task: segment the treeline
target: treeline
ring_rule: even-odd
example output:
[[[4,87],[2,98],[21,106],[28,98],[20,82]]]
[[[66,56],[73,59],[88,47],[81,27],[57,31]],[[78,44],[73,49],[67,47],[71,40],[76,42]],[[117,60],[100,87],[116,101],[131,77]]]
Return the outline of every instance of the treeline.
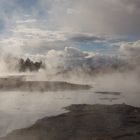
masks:
[[[42,63],[42,61],[36,62],[31,61],[28,57],[26,60],[25,60],[21,58],[19,61],[19,70],[20,72],[31,71],[38,71],[39,69],[44,67]]]

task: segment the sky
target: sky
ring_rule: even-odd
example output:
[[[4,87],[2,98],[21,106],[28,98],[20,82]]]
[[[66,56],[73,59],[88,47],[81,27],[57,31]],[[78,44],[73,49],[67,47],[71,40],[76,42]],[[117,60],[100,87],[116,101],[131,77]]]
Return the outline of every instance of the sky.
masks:
[[[24,53],[33,54],[44,54],[50,50],[64,50],[65,47],[72,47],[84,51],[107,54],[115,55],[119,53],[123,50],[125,54],[129,51],[134,50],[133,53],[139,51],[140,45],[139,39],[140,35],[140,0],[9,0],[0,0],[0,51],[2,52],[18,54]]]

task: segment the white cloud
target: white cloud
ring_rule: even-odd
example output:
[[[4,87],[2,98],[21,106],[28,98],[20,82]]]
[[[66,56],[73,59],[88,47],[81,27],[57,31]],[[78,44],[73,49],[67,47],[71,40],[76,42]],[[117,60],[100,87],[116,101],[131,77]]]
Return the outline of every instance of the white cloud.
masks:
[[[67,14],[80,14],[80,11],[76,10],[77,9],[68,8],[67,10]]]
[[[76,42],[76,43],[87,42],[98,42],[96,41],[102,42],[107,40],[110,38],[103,35],[97,35],[90,33],[73,32],[68,30],[49,30],[46,28],[42,28],[36,25],[36,23],[32,22],[25,22],[29,20],[26,17],[26,20],[23,20],[22,24],[19,23],[19,21],[17,21],[16,25],[10,29],[10,31],[8,35],[1,37],[0,41],[1,47],[2,45],[3,50],[9,52],[14,49],[16,53],[17,52],[24,53],[29,53],[33,52],[38,53],[46,53],[44,52],[52,49],[56,49],[57,50],[62,49],[66,46],[72,46],[72,44]]]
[[[140,62],[140,40],[137,40],[139,41],[124,43],[124,44],[120,46],[120,50],[121,54],[123,54],[125,58],[126,60],[127,58],[128,63],[134,67],[132,68],[140,68],[139,66]]]
[[[28,19],[26,20],[17,20],[16,23],[19,24],[30,23],[34,23],[38,21],[35,19]]]
[[[2,53],[6,53],[11,54],[18,55],[22,53],[22,47],[24,44],[25,43],[21,40],[17,38],[13,38],[11,37],[9,38],[5,38],[0,40],[1,52]]]
[[[138,57],[139,56],[140,58],[140,40],[137,40],[139,41],[125,43],[120,46],[120,50],[123,54],[128,56],[131,57]]]
[[[72,31],[79,32],[86,32],[95,33],[99,34],[99,33],[103,34],[104,33],[114,35],[140,35],[140,29],[139,31],[140,21],[139,19],[140,15],[140,4],[139,0],[102,0],[46,0],[40,0],[34,3],[34,1],[31,6],[26,3],[32,4],[29,2],[25,2],[26,8],[23,2],[18,2],[15,0],[8,1],[0,0],[0,14],[2,18],[5,22],[6,28],[12,27],[15,21],[19,24],[27,23],[31,25],[35,24],[39,26],[47,27],[49,31],[53,29],[55,30],[68,29]]]
[[[140,8],[139,0],[133,0],[135,1],[129,0],[99,0],[86,0],[88,1],[82,0],[74,0],[68,1],[70,0],[64,0],[63,2],[61,1],[51,1],[50,4],[50,8],[53,12],[48,18],[48,25],[53,28],[53,27],[58,28],[69,28],[74,31],[80,31],[101,33],[105,33],[113,35],[140,35],[140,29],[139,31],[140,22],[139,18],[140,14],[139,6]]]
[[[102,70],[105,68],[109,69],[113,64],[118,65],[118,66],[122,64],[119,62],[123,61],[115,56],[109,56],[105,55],[97,54],[93,52],[92,53],[80,51],[81,50],[71,47],[66,47],[65,49],[61,51],[51,50],[47,52],[46,57],[46,68],[48,72],[53,73],[62,72],[63,74],[63,71],[73,71],[78,72],[79,70],[84,72],[84,71],[88,73],[89,72],[91,72],[92,73],[94,69],[99,68]]]

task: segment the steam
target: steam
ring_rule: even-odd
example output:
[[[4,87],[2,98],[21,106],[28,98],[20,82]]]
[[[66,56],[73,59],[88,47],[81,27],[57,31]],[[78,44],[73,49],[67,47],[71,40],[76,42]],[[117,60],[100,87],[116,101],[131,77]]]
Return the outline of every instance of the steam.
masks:
[[[14,56],[10,54],[1,54],[0,57],[0,74],[2,75],[7,73],[16,72],[18,71],[18,62],[17,57]]]
[[[99,54],[92,52],[85,52],[75,48],[71,47],[67,47],[63,50],[59,51],[55,50],[51,50],[46,53],[45,59],[46,69],[44,70],[40,70],[39,74],[38,75],[38,79],[39,77],[43,78],[44,77],[49,80],[62,80],[81,83],[87,83],[91,84],[96,88],[111,89],[109,90],[129,91],[136,92],[140,90],[139,86],[140,78],[139,73],[140,75],[140,68],[139,64],[140,56],[139,54],[140,50],[140,41],[136,41],[136,42],[125,43],[121,45],[119,51],[121,52],[117,55],[112,55]]]
[[[19,108],[18,110],[22,115],[19,119],[19,126],[14,123],[12,125],[12,129],[15,129],[15,126],[21,127],[24,123],[24,126],[28,121],[24,118],[27,122],[21,121],[21,119],[23,116],[23,112],[26,111],[25,116],[30,120],[35,120],[40,117],[42,118],[47,111],[45,110],[52,110],[56,113],[56,108],[59,110],[61,107],[66,106],[72,103],[92,103],[90,104],[99,103],[105,103],[96,96],[93,91],[114,91],[124,93],[119,96],[123,100],[119,101],[117,100],[111,103],[122,103],[124,100],[123,95],[126,99],[126,103],[133,105],[139,105],[139,101],[135,95],[139,95],[140,88],[139,84],[140,82],[139,71],[140,73],[139,64],[139,41],[136,42],[126,43],[120,46],[120,54],[116,55],[109,55],[101,54],[93,52],[85,52],[73,47],[67,47],[63,50],[50,50],[43,54],[35,54],[37,55],[25,54],[19,55],[4,53],[6,52],[1,53],[0,62],[1,67],[0,72],[6,72],[10,73],[14,72],[19,73],[19,59],[22,58],[25,60],[28,58],[33,62],[40,61],[46,66],[40,69],[37,73],[32,73],[32,75],[27,75],[25,71],[26,80],[43,80],[66,81],[74,83],[79,83],[92,85],[93,89],[89,91],[84,92],[80,91],[71,92],[59,92],[56,94],[51,94],[48,92],[41,95],[38,91],[36,94],[32,93],[26,94],[20,93],[6,94],[4,92],[1,100],[2,104],[2,109],[7,110],[8,114],[10,109],[17,111],[17,106],[21,108],[21,111]],[[31,114],[26,114],[28,112],[34,112],[36,113],[28,117]],[[54,98],[60,96],[57,98],[63,98],[60,100]],[[17,116],[13,118],[16,119],[16,123],[18,117]],[[8,98],[7,102],[4,101]],[[3,96],[7,96],[5,99]],[[132,100],[131,97],[135,97]],[[38,116],[38,110],[40,114]],[[15,98],[10,98],[13,96]],[[11,128],[8,129],[11,131]],[[40,112],[40,108],[42,109]]]
[[[128,85],[135,85],[132,83],[138,83],[139,79],[140,79],[139,75],[140,71],[139,63],[140,57],[139,53],[140,51],[140,41],[135,41],[137,42],[131,42],[125,43],[121,45],[119,51],[121,52],[117,55],[108,55],[91,52],[82,51],[79,49],[72,47],[65,47],[64,50],[50,50],[44,54],[38,54],[34,55],[28,54],[22,54],[17,55],[13,54],[3,53],[2,54],[0,58],[1,69],[0,70],[1,73],[6,72],[15,72],[19,73],[19,59],[21,58],[25,59],[29,58],[29,59],[34,62],[39,61],[45,66],[39,69],[38,72],[27,78],[27,79],[34,80],[55,80],[59,81],[60,80],[73,82],[78,83],[86,83],[93,84],[93,81],[99,81],[96,83],[103,83],[100,85],[106,85],[106,83],[114,83],[114,85],[109,85],[107,86],[113,87],[116,85],[120,85],[116,88],[121,87],[120,83],[124,83],[126,78],[127,80]],[[107,80],[109,82],[104,82]],[[110,82],[113,81],[115,82]],[[133,82],[132,81],[133,78]]]
[[[63,50],[50,50],[44,55],[28,55],[28,56],[32,61],[36,60],[43,61],[41,62],[45,65],[44,69],[40,69],[38,73],[34,76],[35,79],[35,76],[37,80],[62,80],[67,81],[68,79],[73,81],[78,82],[86,81],[86,79],[91,79],[91,77],[95,77],[95,76],[104,74],[105,73],[111,73],[114,71],[123,71],[123,65],[126,62],[119,57],[117,56],[112,56],[100,54],[92,52],[88,52],[82,51],[76,48],[72,47],[65,47],[65,49]]]
[[[134,67],[139,67],[139,65],[138,65],[140,62],[139,63],[140,57],[140,40],[139,40],[135,42],[129,42],[124,44],[120,46],[120,52],[127,58],[128,62],[134,65],[136,66]]]
[[[31,119],[38,118],[35,114],[40,112],[46,115],[46,108],[48,107],[49,111],[55,112],[57,110],[72,103],[103,103],[94,93],[94,91],[115,91],[123,93],[126,93],[125,98],[131,95],[136,97],[132,99],[132,102],[140,103],[136,100],[140,90],[140,40],[132,42],[121,43],[127,39],[134,39],[135,37],[140,35],[140,2],[137,0],[131,1],[133,0],[87,0],[89,1],[81,0],[33,0],[0,0],[0,14],[1,12],[0,24],[0,77],[10,74],[16,77],[16,74],[20,74],[25,77],[23,80],[42,81],[63,81],[81,84],[88,84],[93,87],[90,91],[82,92],[60,92],[56,94],[50,94],[50,92],[43,94],[41,92],[25,94],[19,92],[7,94],[2,92],[0,100],[1,109],[9,115],[10,111],[16,116],[15,110],[21,112],[17,116],[21,115],[19,118],[19,124],[22,123],[23,117],[28,123],[28,121],[22,114],[27,113],[31,113]],[[41,62],[42,66],[35,72],[31,71],[20,71],[20,59],[22,63],[29,59],[34,63],[28,63],[28,67],[32,64],[35,66],[36,62]],[[91,50],[97,49],[99,53],[95,52],[89,52],[78,49],[76,47]],[[19,79],[14,78],[11,80],[7,80],[6,83],[18,83],[18,81],[14,82],[12,81]],[[114,54],[103,54],[102,47],[107,53],[114,52]],[[36,82],[38,87],[43,86],[37,82]],[[15,126],[17,125],[17,118],[13,117],[16,121]],[[54,97],[63,98],[63,100],[57,99]],[[21,109],[16,109],[18,105]],[[113,50],[118,50],[120,51],[113,52]],[[23,83],[31,83],[25,81]],[[119,47],[118,44],[122,44]],[[121,103],[117,101],[115,103]]]

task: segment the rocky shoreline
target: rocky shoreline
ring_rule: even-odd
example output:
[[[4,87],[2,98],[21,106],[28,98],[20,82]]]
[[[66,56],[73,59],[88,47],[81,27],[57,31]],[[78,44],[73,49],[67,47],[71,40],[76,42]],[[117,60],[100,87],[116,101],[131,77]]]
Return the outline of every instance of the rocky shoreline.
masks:
[[[67,140],[121,140],[139,140],[140,138],[140,108],[127,105],[123,104],[113,105],[89,105],[83,104],[81,105],[72,105],[66,108],[69,112],[59,115],[45,118],[37,121],[35,124],[28,128],[17,130],[14,131],[5,137],[0,139],[1,140]]]

